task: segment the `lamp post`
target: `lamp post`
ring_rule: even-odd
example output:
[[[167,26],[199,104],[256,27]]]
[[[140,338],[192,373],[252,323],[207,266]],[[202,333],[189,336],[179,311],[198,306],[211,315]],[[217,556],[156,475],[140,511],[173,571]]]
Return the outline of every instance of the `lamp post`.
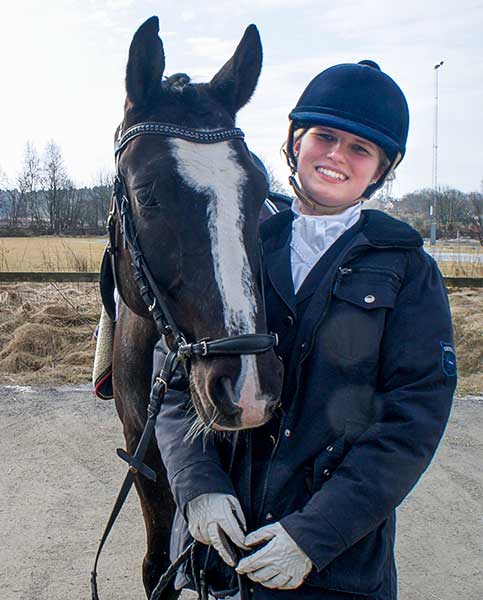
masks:
[[[430,218],[431,222],[430,227],[430,245],[436,245],[436,216],[435,212],[436,206],[437,182],[437,163],[438,141],[438,73],[439,69],[445,62],[441,61],[434,66],[434,116],[433,139],[433,151],[432,174],[432,189],[433,187],[432,199],[430,207]]]

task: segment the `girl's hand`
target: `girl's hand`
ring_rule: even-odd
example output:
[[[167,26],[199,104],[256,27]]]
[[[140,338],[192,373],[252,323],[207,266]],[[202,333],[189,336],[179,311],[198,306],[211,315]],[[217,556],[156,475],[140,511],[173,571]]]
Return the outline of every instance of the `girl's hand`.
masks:
[[[281,524],[277,522],[254,531],[245,538],[245,545],[252,547],[265,541],[269,541],[261,549],[240,561],[236,569],[238,573],[245,574],[252,580],[269,588],[284,589],[293,589],[299,587],[312,568],[312,562],[286,531]]]
[[[213,545],[225,562],[231,566],[235,566],[236,561],[229,547],[223,539],[225,535],[237,546],[246,550],[250,550],[244,543],[245,534],[241,527],[246,528],[246,521],[238,499],[230,495],[218,493],[210,493],[200,495],[188,503],[187,510],[188,526],[190,533],[196,540],[208,545]]]

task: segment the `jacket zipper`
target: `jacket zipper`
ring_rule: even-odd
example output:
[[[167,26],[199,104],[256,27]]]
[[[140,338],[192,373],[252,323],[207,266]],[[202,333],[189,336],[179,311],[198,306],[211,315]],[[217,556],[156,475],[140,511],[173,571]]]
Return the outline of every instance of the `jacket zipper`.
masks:
[[[282,407],[280,407],[281,415],[277,438],[271,453],[269,462],[265,478],[264,486],[262,494],[262,498],[260,504],[260,508],[257,515],[257,524],[260,523],[262,514],[264,510],[264,508],[268,487],[274,457],[280,442],[282,431],[284,425],[285,417],[285,412]]]
[[[341,278],[354,272],[375,272],[379,273],[384,272],[389,274],[400,281],[401,279],[399,275],[385,269],[365,267],[346,267],[338,266],[331,282],[328,301],[320,318],[313,328],[313,334],[311,338],[310,345],[301,357],[296,370],[296,384],[293,398],[296,398],[300,389],[300,377],[302,365],[305,360],[312,350],[315,337],[315,332],[325,318],[330,307],[333,295]],[[285,413],[281,407],[282,414],[277,439],[270,456],[269,464],[266,473],[261,503],[260,509],[257,516],[257,523],[260,523],[261,518],[264,508],[273,461],[274,457],[279,445],[283,427],[285,423]],[[343,258],[341,262],[346,261],[351,254],[350,250]]]
[[[381,274],[383,273],[389,275],[390,277],[399,281],[402,281],[400,275],[390,270],[378,267],[339,267],[338,270],[341,276],[347,275],[353,273],[374,273]]]
[[[282,416],[280,422],[277,438],[275,445],[270,456],[270,460],[266,474],[262,496],[261,505],[257,518],[257,523],[260,523],[261,518],[264,508],[273,461],[274,457],[279,445],[286,416],[285,411],[281,407]],[[341,267],[338,268],[331,282],[329,298],[321,317],[314,328],[314,333],[326,315],[330,306],[333,293],[333,289],[337,280],[341,275],[340,271]],[[313,335],[309,347],[302,356],[296,370],[296,387],[293,397],[296,398],[300,388],[300,374],[302,364],[311,351],[315,335]]]

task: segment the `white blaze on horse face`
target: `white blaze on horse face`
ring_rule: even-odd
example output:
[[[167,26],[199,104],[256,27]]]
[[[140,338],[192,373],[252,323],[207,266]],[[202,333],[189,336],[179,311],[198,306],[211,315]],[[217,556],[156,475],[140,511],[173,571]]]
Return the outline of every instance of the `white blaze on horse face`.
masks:
[[[238,162],[229,142],[223,142],[211,144],[199,144],[179,139],[169,139],[176,160],[178,173],[188,185],[208,198],[207,213],[215,277],[219,289],[223,307],[225,327],[227,335],[255,333],[256,303],[253,280],[244,245],[243,236],[244,217],[242,199],[246,173]],[[250,413],[254,410],[252,401],[260,396],[260,387],[256,364],[256,357],[252,356],[241,356],[241,372],[234,391],[240,400],[240,405]]]
[[[252,278],[243,242],[243,232],[244,216],[242,210],[242,189],[246,179],[245,171],[238,163],[229,143],[199,144],[174,138],[170,142],[173,148],[179,174],[190,187],[208,197],[207,214],[215,276],[222,300],[227,335],[255,332],[255,299]]]

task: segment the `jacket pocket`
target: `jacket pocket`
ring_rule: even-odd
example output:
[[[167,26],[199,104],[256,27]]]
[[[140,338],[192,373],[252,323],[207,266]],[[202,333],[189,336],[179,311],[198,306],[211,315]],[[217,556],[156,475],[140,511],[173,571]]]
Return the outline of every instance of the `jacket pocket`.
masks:
[[[366,423],[350,419],[345,421],[344,434],[335,439],[332,443],[328,444],[322,452],[316,457],[312,468],[308,468],[308,486],[311,493],[312,494],[319,490],[323,485],[332,475],[334,471],[341,463],[353,444],[368,426]]]
[[[337,364],[342,360],[343,364],[377,363],[379,356],[379,348],[384,328],[387,311],[394,308],[401,283],[400,279],[396,274],[386,270],[360,267],[351,269],[341,269],[333,289],[333,300],[323,330],[321,340],[329,360]]]
[[[394,558],[393,553],[395,534],[395,516],[393,512],[389,518],[368,534],[333,560],[326,568],[319,572],[312,571],[306,581],[306,585],[322,589],[359,595],[362,597],[376,593],[380,590],[387,575],[387,571],[394,568]]]

